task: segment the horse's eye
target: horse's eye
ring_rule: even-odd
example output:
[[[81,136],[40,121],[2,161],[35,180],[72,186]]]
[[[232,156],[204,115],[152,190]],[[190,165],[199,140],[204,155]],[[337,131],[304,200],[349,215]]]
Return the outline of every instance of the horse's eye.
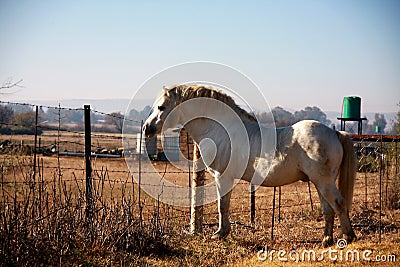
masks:
[[[167,108],[163,106],[162,106],[158,106],[158,109],[161,111],[163,111]]]

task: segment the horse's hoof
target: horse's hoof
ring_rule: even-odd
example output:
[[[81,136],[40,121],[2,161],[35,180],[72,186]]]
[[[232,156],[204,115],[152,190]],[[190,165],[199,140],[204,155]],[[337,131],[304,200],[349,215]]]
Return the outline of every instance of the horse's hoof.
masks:
[[[349,234],[343,234],[343,240],[344,238],[347,242],[347,244],[349,244],[355,241],[356,241],[357,238],[354,232],[353,232]]]
[[[212,240],[218,240],[222,239],[220,235],[218,234],[213,234],[211,237]]]
[[[219,231],[215,232],[212,236],[211,239],[216,240],[220,240],[224,239],[228,236],[229,232],[226,232]]]
[[[334,243],[333,237],[331,236],[325,236],[323,239],[322,244],[324,248],[326,248],[332,246]]]

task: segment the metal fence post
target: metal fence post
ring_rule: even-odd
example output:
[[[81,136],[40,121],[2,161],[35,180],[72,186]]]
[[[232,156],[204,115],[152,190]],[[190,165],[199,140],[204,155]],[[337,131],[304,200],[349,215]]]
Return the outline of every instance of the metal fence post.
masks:
[[[310,180],[307,181],[308,185],[309,196],[311,208],[312,213],[314,211],[313,206],[312,196],[311,191]]]
[[[250,184],[250,194],[251,210],[251,223],[254,227],[255,221],[255,207],[256,209],[255,204],[255,188],[254,184]]]
[[[398,176],[397,178],[398,174],[398,149],[397,140],[395,143],[395,177],[397,180]]]
[[[364,167],[365,171],[364,169],[364,175],[365,191],[365,209],[368,209],[368,187],[367,174],[367,170],[365,169],[368,169]]]
[[[140,133],[139,147],[138,164],[138,202],[139,208],[140,224],[141,228],[142,226],[142,209],[143,207],[141,201],[141,176],[142,172],[141,167],[141,162],[143,137],[143,130],[142,132],[143,126],[143,120],[141,120]]]
[[[38,106],[35,106],[35,117],[34,134],[34,146],[33,153],[34,151],[33,168],[33,179],[34,185],[35,187],[36,177],[36,171],[37,147],[37,138],[38,132],[37,134],[38,122]]]
[[[381,238],[382,220],[382,184],[383,166],[383,145],[382,134],[380,137],[380,159],[379,183],[379,243],[381,243]]]
[[[274,238],[274,232],[275,216],[275,201],[276,191],[276,187],[274,187],[273,190],[273,198],[272,207],[273,205],[272,210],[272,217],[271,234],[271,240],[275,239]]]
[[[281,221],[281,186],[279,186],[278,191],[278,223],[282,222]]]
[[[92,177],[91,154],[91,132],[90,109],[90,105],[84,105],[84,125],[85,135],[84,133],[85,139],[85,156],[86,188],[86,219],[88,224],[91,224],[92,219],[93,215],[93,195],[92,188],[93,190]]]

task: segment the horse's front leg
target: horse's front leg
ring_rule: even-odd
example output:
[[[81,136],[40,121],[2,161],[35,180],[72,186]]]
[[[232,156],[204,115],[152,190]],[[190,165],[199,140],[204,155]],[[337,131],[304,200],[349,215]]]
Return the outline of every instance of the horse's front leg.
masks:
[[[219,227],[212,237],[214,239],[220,239],[224,238],[229,234],[230,230],[229,212],[230,206],[230,202],[232,190],[234,179],[230,177],[225,177],[220,178],[216,177],[215,179],[217,188],[218,201],[219,221]]]

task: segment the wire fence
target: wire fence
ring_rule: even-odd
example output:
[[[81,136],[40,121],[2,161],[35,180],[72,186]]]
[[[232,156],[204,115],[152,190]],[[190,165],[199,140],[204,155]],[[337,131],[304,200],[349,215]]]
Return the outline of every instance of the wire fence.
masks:
[[[142,186],[155,186],[146,181],[146,174],[156,173],[175,184],[190,186],[194,170],[188,160],[193,159],[193,143],[188,134],[182,131],[170,141],[170,146],[177,150],[176,165],[169,162],[160,146],[167,144],[167,139],[158,140],[150,148],[150,140],[145,140],[141,135],[141,120],[132,119],[85,108],[73,108],[38,106],[22,103],[0,102],[2,106],[13,110],[13,116],[0,118],[0,178],[1,194],[0,209],[2,214],[1,229],[6,237],[2,240],[3,254],[7,246],[14,246],[13,236],[15,231],[39,234],[44,225],[61,224],[57,221],[61,219],[68,221],[71,229],[64,229],[70,235],[81,229],[93,245],[127,248],[134,245],[132,227],[147,228],[153,236],[170,231],[189,231],[190,209],[164,204],[143,192]],[[308,182],[300,182],[277,188],[260,188],[252,195],[248,183],[239,181],[233,191],[231,203],[231,217],[234,235],[249,232],[266,235],[273,239],[284,239],[296,242],[318,242],[322,236],[323,222],[316,188]],[[400,222],[391,220],[392,211],[400,208],[400,185],[398,144],[400,136],[373,136],[353,135],[358,161],[358,170],[354,193],[352,220],[356,230],[364,236],[370,236],[372,241],[378,242],[387,235],[398,232]],[[214,231],[219,220],[216,203],[204,205],[203,225],[206,233]],[[141,169],[142,145],[153,151],[151,155],[153,169]],[[121,132],[121,119],[125,122],[131,134],[124,138]],[[212,182],[212,176],[205,174],[205,184]],[[133,165],[128,169],[124,157],[128,157]],[[60,241],[57,246],[74,246],[68,242],[64,244]],[[52,233],[66,239],[63,233]],[[128,142],[124,149],[122,142]]]

